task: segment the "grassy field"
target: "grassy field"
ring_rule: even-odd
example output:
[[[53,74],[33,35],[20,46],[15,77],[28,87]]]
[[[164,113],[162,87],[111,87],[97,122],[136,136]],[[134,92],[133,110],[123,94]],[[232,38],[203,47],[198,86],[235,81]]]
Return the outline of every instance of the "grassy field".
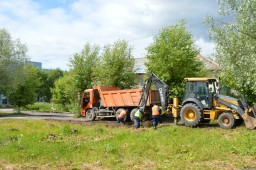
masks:
[[[256,130],[248,130],[244,127],[240,127],[232,130],[225,130],[217,127],[213,128],[189,128],[182,126],[161,126],[156,130],[149,128],[142,128],[136,131],[133,127],[122,126],[118,127],[114,126],[99,125],[87,126],[82,125],[57,122],[24,120],[6,120],[0,122],[0,169],[102,169],[245,169],[256,168]]]

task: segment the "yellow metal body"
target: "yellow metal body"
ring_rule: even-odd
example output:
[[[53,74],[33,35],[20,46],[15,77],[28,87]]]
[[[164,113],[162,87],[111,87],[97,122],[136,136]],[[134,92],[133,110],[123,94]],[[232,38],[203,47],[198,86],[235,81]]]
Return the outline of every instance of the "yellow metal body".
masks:
[[[178,98],[173,98],[173,102],[172,111],[173,117],[175,117],[175,119],[178,115],[179,107],[178,102]]]
[[[203,111],[204,116],[203,116],[205,120],[213,120],[217,119],[222,112],[228,112],[232,113],[235,119],[239,119],[238,113],[235,110],[231,109],[225,105],[217,102],[214,98],[212,101],[213,110],[205,109]],[[171,111],[174,118],[177,118],[179,116],[179,112],[182,106],[180,105],[178,105],[178,98],[173,98],[173,104],[168,106],[169,110]],[[238,105],[237,101],[225,99],[225,101],[226,101],[233,104],[234,105],[238,106]],[[185,116],[190,117],[193,119],[195,114],[192,114],[192,112],[188,111],[187,115]]]
[[[255,113],[256,111],[251,108],[243,109],[240,105],[239,100],[231,97],[222,95],[218,95],[214,96],[217,91],[218,87],[218,83],[215,78],[201,77],[199,78],[184,78],[187,83],[186,86],[188,94],[189,95],[185,94],[183,105],[185,106],[178,105],[178,99],[173,97],[173,104],[168,105],[168,112],[171,111],[175,121],[179,117],[179,113],[181,112],[181,116],[183,120],[187,126],[196,126],[200,121],[204,122],[200,119],[202,118],[207,122],[211,120],[215,120],[218,119],[219,124],[223,126],[231,124],[231,119],[225,116],[226,115],[232,114],[235,119],[243,119],[247,128],[252,129],[256,128],[256,118]],[[202,89],[206,89],[204,93],[202,91],[194,91],[194,82],[208,82],[208,84],[205,83],[205,86],[198,86],[197,90],[201,88]],[[207,98],[208,104],[207,102],[208,106],[204,103]],[[204,96],[201,98],[200,97],[200,95]],[[227,128],[232,128],[231,126]],[[226,114],[224,116],[222,114]],[[208,98],[211,97],[211,99]]]

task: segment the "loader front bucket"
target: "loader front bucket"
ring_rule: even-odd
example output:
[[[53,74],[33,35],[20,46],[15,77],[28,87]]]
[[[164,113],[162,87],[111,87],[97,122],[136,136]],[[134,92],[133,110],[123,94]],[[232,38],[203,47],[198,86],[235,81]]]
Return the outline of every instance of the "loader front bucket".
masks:
[[[256,117],[255,110],[256,109],[253,108],[249,109],[249,113],[247,110],[242,116],[242,117],[244,120],[245,124],[248,129],[255,129],[256,127]]]

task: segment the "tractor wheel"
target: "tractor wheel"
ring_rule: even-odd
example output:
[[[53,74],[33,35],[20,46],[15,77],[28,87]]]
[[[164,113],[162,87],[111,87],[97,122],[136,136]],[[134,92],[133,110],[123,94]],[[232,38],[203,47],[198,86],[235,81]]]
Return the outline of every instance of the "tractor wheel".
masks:
[[[96,115],[93,109],[87,109],[86,114],[86,118],[85,116],[86,120],[92,121],[95,120]]]
[[[117,110],[116,115],[116,120],[118,120],[118,117],[122,110],[126,110],[122,108],[121,108]],[[128,112],[127,114],[126,112],[126,115],[124,117],[124,121],[126,121],[127,117]]]
[[[219,124],[221,128],[228,129],[229,129],[233,128],[235,124],[235,120],[233,115],[230,113],[225,112],[227,113],[223,113],[219,116],[218,120],[218,124]]]
[[[200,109],[197,105],[192,103],[187,103],[189,104],[185,104],[182,108],[180,112],[180,116],[182,120],[185,124],[187,126],[193,127],[198,125],[200,122],[202,116],[201,113]]]
[[[138,109],[139,108],[135,108],[131,111],[130,116],[130,118],[133,123],[135,120],[134,116]]]

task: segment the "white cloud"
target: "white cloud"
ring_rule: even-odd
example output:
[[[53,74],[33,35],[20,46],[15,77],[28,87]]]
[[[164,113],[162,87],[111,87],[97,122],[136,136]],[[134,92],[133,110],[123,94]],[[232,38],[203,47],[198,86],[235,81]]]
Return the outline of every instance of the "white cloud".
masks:
[[[215,51],[215,43],[211,42],[208,42],[201,38],[197,40],[195,41],[197,42],[195,42],[197,46],[201,49],[201,54],[206,57],[212,57],[212,55]]]
[[[52,68],[59,67],[63,69],[67,69],[68,58],[77,52],[81,51],[83,46],[86,42],[95,43],[104,46],[104,44],[111,43],[118,39],[127,39],[134,48],[134,57],[142,57],[146,53],[145,48],[153,41],[152,37],[164,26],[176,23],[183,18],[188,19],[191,32],[196,34],[195,37],[202,38],[197,40],[197,44],[202,48],[202,51],[210,51],[212,44],[205,39],[207,35],[207,30],[199,31],[202,18],[208,14],[214,13],[212,2],[207,2],[204,0],[199,0],[195,3],[188,0],[173,1],[163,0],[142,0],[138,1],[132,0],[110,0],[106,1],[98,0],[80,0],[74,1],[64,8],[60,6],[45,9],[43,6],[36,1],[28,0],[19,1],[11,0],[2,0],[0,3],[0,28],[4,28],[8,29],[14,38],[20,38],[22,42],[26,44],[29,50],[28,54],[33,61],[43,62],[43,67],[48,68]],[[62,4],[66,4],[65,0]]]

